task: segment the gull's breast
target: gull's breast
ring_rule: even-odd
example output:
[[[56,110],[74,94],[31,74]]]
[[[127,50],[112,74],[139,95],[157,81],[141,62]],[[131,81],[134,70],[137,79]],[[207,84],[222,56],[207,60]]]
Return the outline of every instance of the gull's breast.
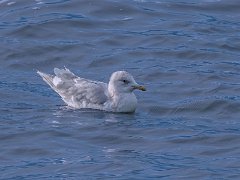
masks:
[[[134,112],[136,109],[137,105],[137,101],[136,96],[132,93],[127,93],[125,94],[124,94],[120,96],[119,95],[118,102],[116,104],[116,112]]]

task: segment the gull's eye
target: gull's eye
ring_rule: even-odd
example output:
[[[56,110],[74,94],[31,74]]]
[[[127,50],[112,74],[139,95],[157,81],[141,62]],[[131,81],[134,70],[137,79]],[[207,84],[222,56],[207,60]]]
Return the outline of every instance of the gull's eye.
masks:
[[[128,84],[130,82],[127,80],[121,80],[126,84]]]

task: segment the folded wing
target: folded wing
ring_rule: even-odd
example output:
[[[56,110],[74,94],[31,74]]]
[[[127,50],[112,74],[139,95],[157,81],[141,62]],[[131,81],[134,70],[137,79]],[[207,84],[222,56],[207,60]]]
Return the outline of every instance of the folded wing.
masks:
[[[43,80],[49,84],[62,98],[68,105],[73,107],[80,108],[86,108],[90,107],[104,104],[108,99],[107,90],[107,84],[102,82],[88,80],[88,79],[81,78],[72,73],[69,69],[65,68],[66,69],[61,69],[55,68],[54,70],[55,76],[50,75],[40,72],[37,73],[42,76]]]

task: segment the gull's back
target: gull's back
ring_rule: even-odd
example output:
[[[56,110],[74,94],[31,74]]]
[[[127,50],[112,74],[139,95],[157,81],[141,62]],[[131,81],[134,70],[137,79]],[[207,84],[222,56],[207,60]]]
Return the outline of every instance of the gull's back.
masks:
[[[88,108],[101,109],[103,108],[103,104],[107,102],[108,98],[107,84],[102,82],[97,81],[93,81],[79,77],[74,74],[69,70],[67,68],[63,69],[54,68],[54,70],[55,76],[43,73],[38,71],[38,73],[43,79],[46,83],[50,85],[50,87],[58,93],[66,104],[72,107],[77,108]]]

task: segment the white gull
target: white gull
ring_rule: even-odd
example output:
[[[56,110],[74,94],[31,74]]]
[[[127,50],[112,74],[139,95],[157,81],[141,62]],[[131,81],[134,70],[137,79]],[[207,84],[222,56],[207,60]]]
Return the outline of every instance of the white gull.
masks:
[[[75,108],[86,108],[95,109],[113,112],[123,112],[127,113],[136,111],[137,100],[133,90],[138,89],[144,91],[146,91],[145,87],[137,84],[132,75],[125,71],[119,71],[115,72],[111,75],[110,80],[108,84],[102,82],[89,80],[84,78],[79,77],[74,74],[67,68],[63,69],[54,68],[55,75],[48,74],[38,71],[37,72],[50,87],[59,94],[64,102],[69,106]]]

